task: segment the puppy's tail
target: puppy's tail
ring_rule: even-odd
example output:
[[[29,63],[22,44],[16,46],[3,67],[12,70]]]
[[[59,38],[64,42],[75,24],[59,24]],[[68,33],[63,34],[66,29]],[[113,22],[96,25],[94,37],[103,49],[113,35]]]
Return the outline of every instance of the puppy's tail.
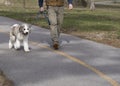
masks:
[[[12,28],[21,26],[19,24],[15,24],[10,27]]]

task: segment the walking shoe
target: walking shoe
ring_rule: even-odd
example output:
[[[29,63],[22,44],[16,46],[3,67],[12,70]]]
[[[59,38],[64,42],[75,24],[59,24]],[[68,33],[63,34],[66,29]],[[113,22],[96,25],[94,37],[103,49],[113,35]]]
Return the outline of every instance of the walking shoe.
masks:
[[[58,41],[54,41],[53,44],[53,48],[56,50],[60,49],[59,48],[59,42]]]

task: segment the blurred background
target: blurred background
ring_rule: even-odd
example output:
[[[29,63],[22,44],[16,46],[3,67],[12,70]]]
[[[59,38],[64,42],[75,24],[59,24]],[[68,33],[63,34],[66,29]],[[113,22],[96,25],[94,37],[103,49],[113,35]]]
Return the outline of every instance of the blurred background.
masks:
[[[0,0],[0,6],[2,7],[6,7],[4,6],[9,7],[15,7],[18,8],[16,7],[27,8],[38,8],[38,0]],[[97,6],[104,5],[111,6],[109,5],[114,5],[119,6],[120,4],[120,0],[73,0],[74,7],[82,7],[80,6],[86,7],[90,7],[93,2],[95,2],[93,3]],[[67,0],[66,1],[65,5],[66,3],[67,5]]]

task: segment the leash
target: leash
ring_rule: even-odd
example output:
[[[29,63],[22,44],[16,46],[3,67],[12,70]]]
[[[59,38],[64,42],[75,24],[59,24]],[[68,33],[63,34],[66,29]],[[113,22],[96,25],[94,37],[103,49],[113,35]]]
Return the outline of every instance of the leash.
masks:
[[[37,14],[36,19],[39,19],[41,14],[42,15],[43,15],[46,20],[49,26],[50,24],[50,23],[49,19],[47,15],[48,14],[46,10],[44,11],[39,11]]]

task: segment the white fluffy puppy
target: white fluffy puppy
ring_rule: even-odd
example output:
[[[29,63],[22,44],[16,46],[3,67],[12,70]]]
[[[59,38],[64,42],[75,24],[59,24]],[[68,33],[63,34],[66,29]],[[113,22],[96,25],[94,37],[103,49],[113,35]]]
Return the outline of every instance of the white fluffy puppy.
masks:
[[[28,39],[30,31],[31,25],[25,24],[20,25],[18,24],[13,24],[15,25],[11,26],[10,34],[9,45],[9,49],[14,48],[17,50],[18,49],[20,49],[21,45],[22,43],[23,45],[23,47],[25,52],[29,52],[30,50],[28,44]]]

